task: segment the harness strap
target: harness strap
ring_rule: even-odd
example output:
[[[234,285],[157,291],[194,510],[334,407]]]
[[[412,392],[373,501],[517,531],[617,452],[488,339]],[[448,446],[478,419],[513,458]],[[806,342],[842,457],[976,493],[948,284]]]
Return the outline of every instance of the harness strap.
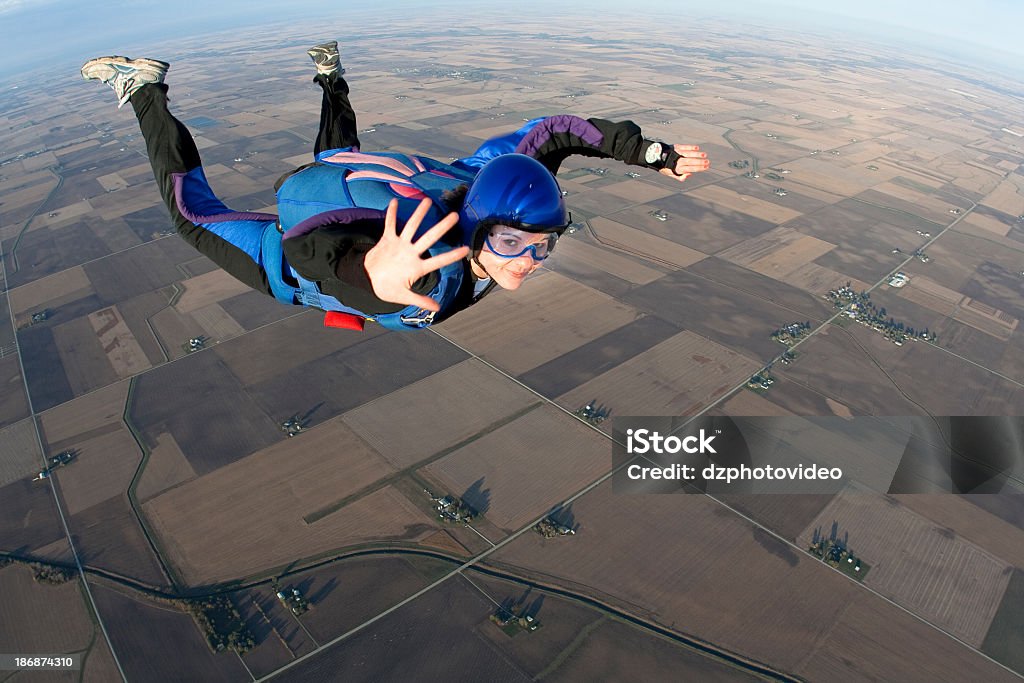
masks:
[[[272,292],[276,300],[289,305],[296,304],[296,289],[284,283],[282,235],[273,223],[265,228],[262,238],[261,260]]]

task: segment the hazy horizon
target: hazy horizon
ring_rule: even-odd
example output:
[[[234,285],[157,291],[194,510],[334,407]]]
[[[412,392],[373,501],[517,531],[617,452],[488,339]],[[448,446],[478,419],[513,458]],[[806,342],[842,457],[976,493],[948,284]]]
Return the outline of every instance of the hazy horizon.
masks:
[[[626,10],[623,4],[599,0],[593,2],[560,4],[555,11],[558,16],[576,8],[640,16],[650,12],[654,24],[663,29],[665,19],[679,18],[684,37],[687,17],[734,19],[801,30],[843,31],[851,38],[870,37],[882,44],[903,46],[912,54],[930,52],[966,66],[984,66],[1021,79],[1024,48],[1017,37],[1017,27],[1024,24],[1024,6],[1017,6],[1010,0],[984,0],[971,6],[935,7],[921,0],[900,3],[866,0],[856,3],[821,3],[810,0],[780,0],[769,7],[747,0],[722,0],[709,9],[706,4],[649,0]],[[293,20],[307,20],[323,12],[323,4],[302,0],[283,6],[270,0],[226,0],[220,3],[200,4],[190,0],[171,6],[143,0],[108,0],[97,13],[95,5],[82,5],[66,0],[0,0],[0,15],[7,37],[0,49],[0,76],[8,78],[20,71],[33,72],[48,61],[57,66],[69,62],[80,62],[100,54],[140,55],[148,43],[165,41],[179,35],[191,36]],[[410,6],[425,14],[433,10],[442,19],[453,8],[469,7],[489,12],[501,8],[496,4],[469,3],[462,0],[446,0],[427,6],[407,0],[386,0],[382,3],[365,3],[323,15],[326,21],[340,21],[350,12],[358,24]],[[543,18],[538,9],[551,7],[541,4],[522,6],[518,15],[526,19]]]

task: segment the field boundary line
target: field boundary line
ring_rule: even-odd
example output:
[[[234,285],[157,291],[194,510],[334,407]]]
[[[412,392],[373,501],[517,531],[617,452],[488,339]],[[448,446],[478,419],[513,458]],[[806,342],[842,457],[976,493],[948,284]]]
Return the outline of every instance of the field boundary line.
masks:
[[[131,409],[136,383],[137,376],[133,376],[128,380],[129,384],[122,413],[122,420],[138,447],[141,454],[140,461],[127,489],[127,495],[130,505],[144,535],[160,566],[175,592],[181,592],[182,580],[177,571],[166,558],[153,532],[143,514],[137,496],[137,488],[150,457],[151,452],[142,439],[130,416]]]
[[[56,184],[42,201],[41,201],[25,221],[19,231],[11,248],[9,253],[11,257],[14,273],[18,273],[20,269],[16,252],[22,239],[26,233],[30,224],[36,217],[49,200],[62,188],[64,180],[63,176],[59,171],[61,167],[59,163],[55,167],[51,166],[45,169],[57,179]],[[6,281],[6,270],[5,273],[5,291],[7,290]]]
[[[452,445],[445,447],[433,454],[380,479],[332,503],[305,515],[302,519],[308,525],[315,523],[354,502],[374,492],[390,485],[404,477],[449,455],[497,429],[505,426],[543,405],[542,402],[535,401],[519,410],[493,421],[482,429]],[[368,441],[367,445],[376,450]]]
[[[466,526],[467,527],[479,536],[486,542],[493,547],[495,546],[495,543],[493,542],[483,534],[470,524],[467,523]]]

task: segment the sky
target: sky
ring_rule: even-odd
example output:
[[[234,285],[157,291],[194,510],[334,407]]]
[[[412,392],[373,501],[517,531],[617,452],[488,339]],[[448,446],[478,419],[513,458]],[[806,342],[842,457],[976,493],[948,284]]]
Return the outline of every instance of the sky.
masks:
[[[36,67],[55,59],[81,61],[99,54],[129,54],[151,41],[163,40],[178,35],[201,33],[318,16],[327,6],[335,17],[345,8],[379,7],[382,17],[393,11],[428,13],[437,9],[437,0],[350,0],[329,2],[306,0],[106,0],[97,3],[83,0],[0,0],[0,75],[15,69]],[[563,11],[575,5],[593,11],[648,12],[675,17],[683,28],[688,16],[726,16],[792,27],[796,31],[821,27],[873,34],[889,43],[903,41],[910,47],[925,45],[942,54],[967,63],[974,60],[1021,69],[1024,62],[1024,42],[1020,38],[1020,27],[1024,25],[1024,3],[1020,0],[975,0],[971,3],[949,0],[774,0],[768,3],[751,0],[629,0],[564,0],[556,5]],[[460,4],[469,11],[478,6],[510,7],[514,4],[518,12],[534,18],[549,4],[535,1],[445,0],[445,4]]]
[[[834,0],[776,0],[770,4],[781,12],[792,11],[820,14],[830,14],[855,20],[862,23],[928,33],[948,39],[951,44],[973,44],[984,48],[1000,46],[1024,57],[1024,45],[1020,39],[1020,29],[1024,22],[1024,4],[1018,0],[975,0],[971,2],[948,0],[862,0],[838,2]],[[759,4],[755,3],[729,3],[734,4]]]
[[[998,64],[1020,72],[1024,63],[1024,43],[1021,39],[1021,29],[1024,25],[1024,3],[1020,0],[976,0],[969,2],[958,0],[857,0],[853,1],[819,0],[775,0],[767,5],[782,21],[805,18],[809,21],[842,26],[846,21],[851,29],[897,42],[903,40],[913,45],[927,44],[933,51],[953,57],[962,57],[990,64]],[[761,3],[725,1],[735,7],[741,12]]]

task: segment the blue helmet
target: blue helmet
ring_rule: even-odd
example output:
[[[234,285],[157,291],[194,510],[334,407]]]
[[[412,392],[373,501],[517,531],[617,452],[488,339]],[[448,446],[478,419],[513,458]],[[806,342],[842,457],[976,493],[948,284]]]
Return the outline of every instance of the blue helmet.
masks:
[[[477,225],[483,221],[506,221],[528,232],[552,232],[561,234],[568,225],[568,215],[560,187],[550,171],[534,158],[521,154],[504,154],[487,162],[477,174],[469,188],[459,215],[466,244],[473,244]]]

